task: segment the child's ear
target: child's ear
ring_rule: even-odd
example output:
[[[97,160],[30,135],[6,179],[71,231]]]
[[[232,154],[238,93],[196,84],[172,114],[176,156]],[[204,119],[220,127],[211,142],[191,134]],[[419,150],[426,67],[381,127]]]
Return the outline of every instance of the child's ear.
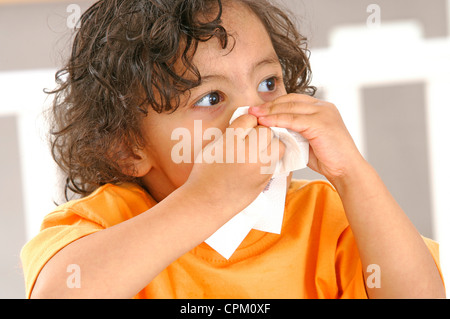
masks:
[[[152,167],[152,162],[147,154],[144,149],[134,149],[133,154],[126,158],[127,159],[120,160],[119,164],[123,173],[129,176],[138,177],[142,177],[148,174]]]

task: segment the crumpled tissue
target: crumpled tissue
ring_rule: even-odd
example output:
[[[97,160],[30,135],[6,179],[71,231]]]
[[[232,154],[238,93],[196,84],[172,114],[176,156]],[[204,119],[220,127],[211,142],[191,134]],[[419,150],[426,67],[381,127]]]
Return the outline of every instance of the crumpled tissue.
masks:
[[[274,136],[280,139],[285,145],[285,152],[282,159],[278,161],[271,179],[263,192],[248,206],[242,211],[236,215],[209,237],[205,242],[225,258],[229,259],[250,231],[252,229],[278,234],[280,234],[283,220],[285,202],[287,187],[286,189],[287,177],[292,171],[302,169],[307,166],[309,158],[309,142],[299,134],[288,129],[276,127],[271,127]],[[230,125],[237,117],[248,113],[249,106],[238,107],[230,119]]]

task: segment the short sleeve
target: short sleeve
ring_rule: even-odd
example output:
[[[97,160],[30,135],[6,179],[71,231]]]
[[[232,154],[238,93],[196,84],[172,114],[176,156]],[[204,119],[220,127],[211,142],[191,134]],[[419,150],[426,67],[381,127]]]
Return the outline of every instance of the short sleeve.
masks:
[[[36,280],[40,272],[46,263],[60,250],[72,242],[80,238],[93,233],[102,229],[102,226],[84,218],[69,210],[54,212],[45,218],[40,232],[23,247],[21,253],[21,258],[25,281],[26,294],[26,298],[30,298],[31,292],[34,286]]]
[[[368,298],[365,287],[364,275],[363,272],[362,265],[359,254],[353,234],[349,226],[342,233],[337,244],[335,265],[336,269],[336,278],[338,289],[338,298],[345,299],[366,299]]]
[[[445,284],[443,275],[440,264],[439,249],[439,244],[435,241],[426,237],[422,236],[423,239],[426,245],[432,256],[440,275],[440,276],[445,288]]]
[[[336,252],[336,275],[339,294],[339,298],[348,299],[363,299],[368,298],[365,287],[364,270],[363,270],[355,240],[349,226],[344,231],[339,239]],[[422,236],[422,237],[434,260],[441,277],[442,282],[444,283],[443,276],[441,270],[439,258],[439,247],[438,243],[428,238]]]

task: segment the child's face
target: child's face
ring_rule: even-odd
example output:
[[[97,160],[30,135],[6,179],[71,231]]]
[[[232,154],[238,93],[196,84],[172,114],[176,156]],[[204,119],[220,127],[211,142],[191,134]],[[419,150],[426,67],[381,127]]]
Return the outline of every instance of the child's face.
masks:
[[[138,171],[147,189],[156,200],[160,201],[186,181],[192,169],[193,163],[175,163],[171,157],[172,149],[180,140],[171,140],[172,132],[178,128],[185,128],[189,130],[192,138],[191,145],[194,146],[194,120],[201,120],[203,132],[210,127],[218,128],[224,132],[234,111],[241,106],[252,106],[261,104],[286,94],[282,78],[282,69],[268,34],[261,21],[247,8],[241,5],[234,4],[224,6],[222,19],[224,28],[235,38],[229,40],[229,47],[235,46],[230,52],[229,48],[222,49],[218,40],[214,38],[206,42],[200,43],[193,60],[202,77],[202,84],[191,90],[190,94],[182,98],[180,106],[174,113],[170,114],[165,113],[159,114],[149,108],[149,115],[144,119],[143,130],[147,143],[144,150],[146,165],[140,165],[145,169]],[[203,147],[211,141],[207,140],[203,142]]]

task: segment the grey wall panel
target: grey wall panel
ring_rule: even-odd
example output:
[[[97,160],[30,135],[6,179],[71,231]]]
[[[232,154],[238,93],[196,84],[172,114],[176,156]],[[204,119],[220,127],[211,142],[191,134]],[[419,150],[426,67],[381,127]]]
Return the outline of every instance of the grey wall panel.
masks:
[[[363,88],[363,109],[366,140],[367,159],[376,169],[393,195],[420,232],[425,236],[433,237],[431,217],[430,179],[428,173],[429,172],[425,102],[425,89],[422,83],[380,87]]]
[[[40,3],[0,5],[0,71],[5,70],[16,70],[42,68],[59,68],[70,50],[71,42],[72,29],[68,27],[67,21],[73,12],[66,10],[70,4],[76,4],[80,6],[82,12],[88,8],[95,1],[91,0],[81,0],[75,1],[65,0],[56,2]]]
[[[60,67],[63,56],[67,54],[70,43],[70,29],[65,25],[71,13],[66,11],[69,4],[78,4],[82,11],[86,10],[95,0],[62,0],[57,2],[30,4],[0,5],[0,70],[7,70]],[[279,0],[297,15],[301,28],[301,32],[310,38],[310,47],[328,47],[328,38],[330,30],[339,25],[354,24],[365,24],[370,13],[366,12],[367,6],[374,2],[370,0]],[[380,6],[381,14],[381,21],[419,20],[424,29],[424,38],[447,36],[446,0],[433,0],[431,6],[429,1],[419,0],[379,0],[375,3]]]
[[[25,295],[23,275],[20,264],[20,260],[19,256],[21,247],[25,244],[26,238],[21,176],[19,145],[17,130],[16,116],[0,116],[0,152],[2,159],[0,167],[0,276],[0,299],[5,298],[23,298]]]
[[[328,47],[329,32],[334,28],[338,26],[353,24],[365,25],[371,12],[367,13],[367,7],[371,4],[379,5],[381,22],[398,22],[404,20],[414,20],[419,22],[423,28],[425,38],[443,37],[447,35],[446,0],[435,0],[431,1],[419,0],[378,0],[376,1],[368,0],[280,0],[298,17],[298,21],[301,27],[301,32],[309,38],[311,48]]]

